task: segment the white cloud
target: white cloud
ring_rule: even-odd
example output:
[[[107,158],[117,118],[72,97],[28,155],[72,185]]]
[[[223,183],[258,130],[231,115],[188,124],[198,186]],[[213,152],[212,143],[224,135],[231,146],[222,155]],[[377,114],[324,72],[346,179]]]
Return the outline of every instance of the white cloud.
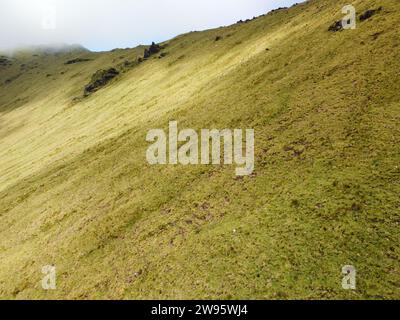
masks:
[[[130,47],[143,43],[166,40],[179,34],[194,30],[201,30],[231,24],[239,20],[259,15],[279,6],[290,6],[296,0],[126,0],[0,0],[0,49],[7,49],[23,46],[58,43],[81,44],[93,50],[107,50],[117,47]]]

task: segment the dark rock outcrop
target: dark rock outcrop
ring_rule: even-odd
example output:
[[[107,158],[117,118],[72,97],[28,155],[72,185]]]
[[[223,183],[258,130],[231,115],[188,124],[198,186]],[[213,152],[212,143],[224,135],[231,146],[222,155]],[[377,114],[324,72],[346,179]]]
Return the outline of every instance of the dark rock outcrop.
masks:
[[[280,7],[276,9],[270,11],[269,14],[271,14],[281,11],[286,10],[289,8],[287,7]]]
[[[328,31],[335,32],[337,32],[343,30],[343,27],[342,22],[340,19],[339,21],[335,21],[328,29]]]
[[[114,68],[110,68],[106,70],[99,70],[94,74],[93,75],[89,84],[85,86],[84,92],[84,96],[87,96],[103,87],[113,79],[119,75],[119,72]]]
[[[152,42],[151,46],[147,49],[145,49],[144,54],[144,59],[150,58],[151,56],[160,52],[162,48],[161,47],[161,46]]]
[[[91,59],[81,58],[77,58],[75,59],[70,60],[66,62],[65,61],[65,65],[68,65],[78,63],[84,62],[91,61]]]
[[[378,9],[367,10],[367,11],[360,15],[359,20],[362,22],[370,18],[382,10],[383,10],[383,7],[379,7]],[[337,21],[336,21],[331,25],[329,26],[328,31],[335,32],[337,32],[343,30],[343,24],[341,20]]]
[[[379,12],[383,10],[383,7],[379,7],[378,9],[374,9],[368,10],[361,15],[360,16],[359,18],[361,22],[366,20],[370,18]]]

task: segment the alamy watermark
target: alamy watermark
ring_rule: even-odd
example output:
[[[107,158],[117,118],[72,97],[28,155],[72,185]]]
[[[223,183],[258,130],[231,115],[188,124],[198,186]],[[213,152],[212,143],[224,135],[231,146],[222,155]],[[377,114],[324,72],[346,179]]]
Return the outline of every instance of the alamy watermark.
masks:
[[[55,6],[43,6],[42,9],[42,19],[41,23],[42,29],[47,30],[52,30],[56,29],[57,25],[57,11]]]
[[[347,15],[342,19],[342,25],[343,29],[356,29],[356,10],[354,6],[352,5],[347,5],[342,8],[342,13]]]
[[[344,276],[342,280],[342,288],[346,290],[356,290],[356,270],[354,266],[350,265],[343,266],[342,273]]]
[[[42,267],[42,274],[46,275],[42,278],[41,285],[44,290],[55,290],[56,288],[56,267],[51,265],[47,265]]]
[[[179,164],[184,165],[206,165],[210,164],[217,165],[221,164],[230,165],[237,164],[236,175],[241,176],[251,175],[254,170],[254,129],[245,129],[245,147],[243,144],[243,129],[225,129],[221,130],[213,129],[201,129],[199,135],[194,129],[185,129],[178,132],[178,125],[177,121],[170,121],[169,126],[168,138],[164,130],[160,129],[152,129],[147,133],[146,141],[154,143],[147,148],[146,157],[149,164],[154,165],[164,165],[168,164],[175,165]],[[221,157],[221,147],[223,147],[223,157]],[[178,148],[178,144],[183,144],[179,147]],[[169,151],[167,156],[167,147]]]

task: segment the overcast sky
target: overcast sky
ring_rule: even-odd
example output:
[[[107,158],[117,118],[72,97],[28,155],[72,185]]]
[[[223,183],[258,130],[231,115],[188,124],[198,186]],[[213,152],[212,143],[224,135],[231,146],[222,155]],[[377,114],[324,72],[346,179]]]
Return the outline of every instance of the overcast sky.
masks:
[[[275,8],[283,6],[289,6],[301,0],[0,0],[0,50],[11,49],[17,47],[34,45],[61,44],[80,44],[91,50],[97,51],[118,48],[132,47],[141,44],[147,44],[153,41],[158,42],[169,39],[179,34],[195,30],[202,30],[231,24],[241,19],[251,18],[267,12]]]

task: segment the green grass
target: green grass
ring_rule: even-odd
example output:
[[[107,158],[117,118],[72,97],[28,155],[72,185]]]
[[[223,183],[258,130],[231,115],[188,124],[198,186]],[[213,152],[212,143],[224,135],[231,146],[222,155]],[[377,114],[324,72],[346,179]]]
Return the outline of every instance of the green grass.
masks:
[[[73,99],[82,96],[84,87],[97,70],[117,67],[126,60],[136,60],[143,52],[143,47],[102,53],[76,52],[34,57],[30,51],[20,52],[12,66],[0,69],[0,297],[16,299],[101,299],[158,298],[243,299],[388,299],[399,298],[400,210],[400,116],[399,1],[351,1],[359,13],[383,5],[382,12],[357,26],[356,30],[333,33],[326,31],[332,22],[341,18],[341,7],[350,1],[315,0],[238,25],[183,35],[166,42],[167,57],[150,59],[127,70],[105,87],[87,98]],[[256,140],[255,175],[241,179],[234,176],[234,166],[149,166],[146,161],[146,134],[149,129],[167,128],[170,120],[177,120],[180,128],[254,128]],[[57,291],[45,291],[40,287],[41,266],[55,263],[57,270]],[[341,267],[349,263],[358,270],[357,291],[346,291],[341,288]],[[63,64],[74,58],[87,58],[91,61],[70,65]],[[20,64],[36,67],[21,72]],[[18,78],[6,85],[4,81],[18,74]]]

